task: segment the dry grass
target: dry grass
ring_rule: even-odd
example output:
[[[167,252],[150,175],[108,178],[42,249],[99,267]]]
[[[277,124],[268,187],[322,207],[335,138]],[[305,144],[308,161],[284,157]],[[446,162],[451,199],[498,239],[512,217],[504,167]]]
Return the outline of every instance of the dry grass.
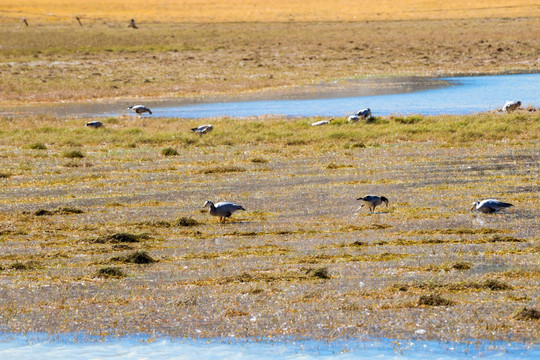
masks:
[[[538,168],[538,113],[424,117],[412,124],[381,117],[376,123],[350,126],[341,118],[324,128],[309,127],[310,119],[247,119],[243,120],[213,119],[215,130],[201,139],[189,131],[196,121],[169,119],[154,121],[121,117],[105,119],[106,129],[98,132],[81,126],[87,120],[32,116],[17,119],[0,117],[0,168],[11,176],[1,178],[0,227],[0,328],[11,332],[40,331],[97,333],[105,327],[116,334],[143,332],[193,337],[236,336],[240,337],[281,336],[323,338],[373,336],[404,338],[413,336],[418,324],[436,339],[461,340],[473,338],[535,341],[540,336],[536,322],[515,313],[521,308],[538,309],[538,216],[540,209],[534,184]],[[205,199],[236,201],[248,211],[234,214],[231,221],[221,225],[201,207]],[[473,200],[493,196],[515,204],[514,208],[495,214],[474,214],[468,210]],[[377,214],[353,213],[359,205],[355,198],[368,193],[384,194],[392,206]],[[83,151],[89,166],[67,167],[63,153],[75,146]],[[436,307],[437,301],[419,302],[420,297],[434,294],[454,303]],[[182,149],[177,156],[162,156],[165,147]],[[142,253],[160,260],[145,266]],[[483,128],[479,138],[466,137],[467,132]],[[31,149],[27,144],[43,143],[47,149]],[[409,134],[410,126],[422,127],[422,133]],[[345,145],[361,142],[378,146],[354,147]],[[375,171],[370,162],[380,164]]]
[[[68,2],[60,0],[3,0],[3,11],[0,15],[4,21],[19,22],[22,17],[27,17],[31,24],[46,22],[67,22],[79,26],[74,18],[78,14],[84,24],[115,21],[127,26],[129,19],[134,17],[141,22],[204,22],[239,22],[250,21],[254,22],[313,21],[363,21],[473,18],[510,17],[526,17],[538,11],[538,5],[528,0],[493,0],[473,1],[457,0],[450,2],[435,0],[412,0],[404,1],[382,0],[376,2],[367,0],[340,0],[336,2],[330,2],[323,0],[309,0],[297,1],[277,0],[270,3],[262,0],[230,0],[226,2],[218,0],[188,0],[176,1],[168,0],[130,1],[128,8],[125,3],[117,0],[110,1],[98,0],[89,3],[81,0]]]
[[[196,97],[220,94],[250,93],[267,89],[285,89],[292,86],[375,76],[502,73],[538,70],[540,41],[532,29],[539,27],[540,18],[491,19],[366,22],[343,23],[339,22],[282,22],[260,23],[150,24],[136,31],[98,24],[84,28],[58,24],[18,29],[10,25],[0,25],[2,44],[0,51],[0,100],[3,104],[69,100],[102,99],[165,97]],[[396,122],[419,121],[412,118],[397,118]]]

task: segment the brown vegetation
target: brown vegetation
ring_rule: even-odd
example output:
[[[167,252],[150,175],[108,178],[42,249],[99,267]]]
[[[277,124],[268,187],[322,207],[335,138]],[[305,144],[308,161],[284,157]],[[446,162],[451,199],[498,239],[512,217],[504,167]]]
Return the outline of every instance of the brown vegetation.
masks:
[[[540,27],[540,18],[498,19],[482,19],[382,22],[235,23],[197,24],[150,24],[136,31],[99,25],[84,28],[64,25],[50,25],[22,30],[0,24],[0,37],[3,41],[0,51],[0,101],[4,104],[68,100],[173,97],[186,98],[225,94],[250,93],[254,91],[284,89],[291,86],[316,84],[329,81],[342,82],[348,80],[375,76],[444,75],[538,71],[540,39],[532,29]],[[411,119],[399,118],[395,121],[411,121]]]
[[[190,132],[196,121],[165,119],[155,121],[122,117],[105,119],[106,131],[96,132],[82,126],[87,120],[32,116],[17,119],[0,116],[0,168],[11,176],[1,178],[0,215],[0,327],[9,332],[34,331],[98,333],[105,327],[116,334],[143,332],[193,337],[236,336],[240,337],[283,336],[322,338],[370,336],[409,338],[420,324],[432,337],[447,340],[478,338],[532,341],[540,336],[536,324],[513,314],[518,308],[537,308],[538,268],[538,204],[533,184],[538,170],[537,140],[540,123],[537,112],[423,117],[413,125],[390,121],[390,116],[372,124],[349,125],[342,118],[323,128],[308,126],[312,119],[213,119],[215,130],[201,139]],[[201,206],[208,199],[237,201],[248,209],[226,224],[218,224]],[[367,193],[384,194],[392,206],[377,214],[353,213],[359,205],[355,198]],[[470,213],[471,202],[483,197],[497,197],[515,204],[515,208],[495,214]],[[77,145],[92,166],[66,167],[63,152]],[[420,297],[435,294],[454,303],[437,302],[435,298],[419,301]],[[180,149],[178,156],[162,156],[165,147]],[[410,126],[423,126],[423,133],[408,134]],[[27,147],[41,142],[47,149]],[[362,141],[366,147],[348,146]],[[326,164],[348,164],[329,168]]]

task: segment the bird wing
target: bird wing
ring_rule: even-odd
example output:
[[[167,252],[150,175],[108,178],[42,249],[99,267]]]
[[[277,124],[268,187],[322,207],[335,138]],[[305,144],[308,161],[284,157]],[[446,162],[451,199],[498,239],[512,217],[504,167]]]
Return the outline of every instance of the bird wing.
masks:
[[[513,204],[508,203],[493,199],[489,199],[482,201],[479,205],[479,207],[487,207],[496,210],[513,206]]]
[[[365,201],[373,202],[378,200],[379,198],[378,196],[372,195],[368,195],[364,197],[363,196],[362,200]]]

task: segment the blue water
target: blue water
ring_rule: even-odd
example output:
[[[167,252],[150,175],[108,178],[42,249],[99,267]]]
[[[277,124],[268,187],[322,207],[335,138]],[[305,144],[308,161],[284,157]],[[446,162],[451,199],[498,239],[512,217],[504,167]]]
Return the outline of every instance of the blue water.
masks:
[[[342,360],[353,359],[437,359],[441,360],[452,359],[540,359],[540,350],[538,346],[499,342],[478,342],[469,344],[452,342],[418,341],[407,341],[386,339],[369,341],[343,341],[329,342],[307,341],[262,341],[212,340],[156,339],[134,336],[118,338],[85,338],[62,335],[30,334],[22,335],[4,335],[0,339],[0,359],[7,360],[60,359],[64,360],[137,359],[163,360],[168,359],[209,359],[265,359],[276,360],[287,359],[291,360],[334,359]]]
[[[441,114],[468,114],[500,109],[506,101],[515,100],[520,100],[523,106],[531,105],[540,108],[540,74],[523,74],[521,75],[506,75],[444,78],[451,86],[430,90],[399,94],[340,98],[297,100],[247,101],[234,102],[202,103],[170,107],[152,108],[155,117],[204,118],[228,116],[233,117],[247,117],[252,116],[275,115],[295,117],[312,117],[316,116],[333,117],[344,117],[363,108],[371,108],[373,116],[381,116],[393,114],[405,115],[410,114],[436,115]]]

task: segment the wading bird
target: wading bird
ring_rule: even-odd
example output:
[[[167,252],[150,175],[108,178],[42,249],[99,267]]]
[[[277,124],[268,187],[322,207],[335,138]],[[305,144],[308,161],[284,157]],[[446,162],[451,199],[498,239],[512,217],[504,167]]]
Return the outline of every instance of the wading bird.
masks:
[[[201,136],[204,134],[211,132],[213,130],[213,126],[209,124],[207,125],[202,125],[198,127],[190,129],[192,131],[200,135]]]
[[[324,120],[316,122],[309,124],[312,126],[317,126],[326,125],[330,123],[333,119],[328,119],[330,120]]]
[[[502,109],[503,112],[510,112],[515,110],[521,106],[521,101],[510,101],[506,102]]]
[[[358,122],[360,118],[367,119],[371,117],[371,111],[369,108],[358,111],[357,113],[356,113],[350,116],[349,115],[348,122],[353,123]]]
[[[486,200],[474,202],[470,210],[474,210],[485,213],[493,213],[500,210],[506,208],[511,207],[514,205],[512,204],[493,199],[486,199]]]
[[[85,126],[91,127],[94,128],[100,128],[104,127],[103,123],[99,121],[90,121],[92,122],[88,122]]]
[[[143,105],[136,105],[128,107],[128,109],[133,111],[140,115],[146,112],[148,112],[151,116],[152,112],[148,107],[147,107]]]
[[[363,204],[362,204],[358,210],[364,206],[366,204],[372,213],[375,211],[376,206],[380,205],[384,202],[385,203],[387,207],[389,202],[387,198],[383,196],[370,195],[366,195],[368,196],[361,197],[356,200],[361,200],[365,203]]]
[[[210,201],[205,201],[203,208],[209,207],[209,214],[213,216],[219,216],[219,222],[225,221],[225,219],[231,216],[235,212],[239,210],[246,210],[242,206],[234,203],[228,202],[220,202],[214,205],[214,203]]]

